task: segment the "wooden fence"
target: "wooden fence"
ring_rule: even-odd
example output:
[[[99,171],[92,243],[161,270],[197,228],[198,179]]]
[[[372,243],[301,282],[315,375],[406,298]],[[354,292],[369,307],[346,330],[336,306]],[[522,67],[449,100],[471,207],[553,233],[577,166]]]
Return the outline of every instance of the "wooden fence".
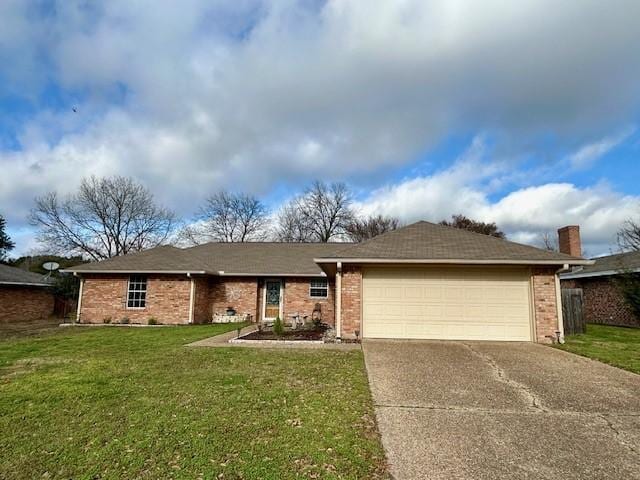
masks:
[[[583,300],[583,293],[582,289],[575,289],[563,288],[561,291],[563,317],[564,325],[564,331],[565,335],[577,334],[586,332],[586,323],[584,315]]]

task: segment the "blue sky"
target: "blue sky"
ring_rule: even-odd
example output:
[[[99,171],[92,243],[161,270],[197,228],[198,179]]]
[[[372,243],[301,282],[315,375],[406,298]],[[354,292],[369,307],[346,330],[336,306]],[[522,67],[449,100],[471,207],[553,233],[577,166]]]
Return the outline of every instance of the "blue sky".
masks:
[[[53,189],[63,195],[73,192],[83,175],[131,175],[149,187],[160,201],[187,219],[206,196],[222,189],[253,192],[274,208],[316,178],[348,182],[354,190],[357,208],[362,212],[396,215],[406,222],[421,219],[437,221],[457,212],[498,224],[513,240],[538,244],[542,235],[566,224],[581,224],[586,251],[593,256],[615,250],[615,232],[626,219],[640,217],[640,55],[639,3],[633,0],[552,2],[544,0],[512,2],[447,0],[262,2],[258,0],[161,2],[115,0],[107,2],[7,0],[0,5],[0,160],[0,209],[17,244],[16,255],[39,249],[27,217],[34,197]]]

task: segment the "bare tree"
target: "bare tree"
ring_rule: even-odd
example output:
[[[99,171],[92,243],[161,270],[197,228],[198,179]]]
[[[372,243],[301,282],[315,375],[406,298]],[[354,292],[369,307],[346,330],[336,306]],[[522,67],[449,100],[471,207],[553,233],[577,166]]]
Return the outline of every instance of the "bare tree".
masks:
[[[629,220],[625,221],[623,225],[618,232],[618,242],[622,250],[631,250],[640,251],[640,224],[630,218]]]
[[[54,191],[37,198],[30,215],[30,223],[39,229],[37,239],[43,243],[54,253],[87,255],[94,260],[100,260],[133,252],[156,246],[166,241],[175,224],[175,215],[170,211],[157,205],[150,191],[130,178],[118,176],[103,178],[92,177],[82,180],[78,192],[61,200]]]
[[[195,224],[186,228],[184,234],[188,240],[195,244],[205,241],[233,242],[263,241],[267,235],[267,218],[268,212],[265,206],[255,197],[241,193],[236,194],[224,191],[209,197],[200,209]]]
[[[546,250],[554,252],[559,252],[559,241],[556,235],[548,232],[544,232],[541,236],[540,243],[541,247]]]
[[[471,219],[461,214],[453,215],[451,221],[442,220],[439,225],[449,226],[495,237],[503,239],[507,236],[501,231],[500,231],[495,223],[487,223]]]
[[[11,239],[5,230],[6,228],[6,222],[3,216],[0,214],[0,263],[6,260],[9,251],[10,251],[15,247],[15,243]]]
[[[326,242],[344,237],[346,233],[347,226],[352,222],[354,216],[351,207],[351,195],[345,183],[337,183],[327,184],[316,180],[302,195],[292,200],[289,204],[284,206],[278,217],[278,226],[276,230],[276,237],[281,241],[305,241]]]
[[[361,242],[372,238],[383,233],[397,229],[400,223],[397,218],[379,215],[361,219],[354,218],[350,224],[346,228],[348,236],[352,241]]]

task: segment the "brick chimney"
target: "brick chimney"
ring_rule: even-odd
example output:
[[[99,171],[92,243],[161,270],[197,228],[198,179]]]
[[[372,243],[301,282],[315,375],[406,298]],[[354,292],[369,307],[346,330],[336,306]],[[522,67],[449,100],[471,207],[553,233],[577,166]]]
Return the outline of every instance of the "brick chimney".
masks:
[[[573,256],[578,257],[582,256],[580,233],[580,227],[577,225],[570,225],[558,229],[559,248],[560,252]]]

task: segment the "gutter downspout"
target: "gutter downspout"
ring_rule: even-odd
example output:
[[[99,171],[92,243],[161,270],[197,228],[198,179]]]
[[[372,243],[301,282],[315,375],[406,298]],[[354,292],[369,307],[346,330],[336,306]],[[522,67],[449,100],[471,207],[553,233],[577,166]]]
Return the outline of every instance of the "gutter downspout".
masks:
[[[80,277],[79,293],[78,298],[77,310],[76,319],[76,323],[81,323],[80,321],[81,307],[83,294],[84,278]],[[78,275],[74,273],[74,276],[78,276]]]
[[[191,273],[187,273],[187,277],[190,278],[190,291],[189,310],[189,314],[188,323],[193,325],[194,321],[194,316],[195,294],[195,280],[192,276]]]
[[[340,340],[341,336],[341,296],[342,298],[341,290],[342,268],[342,263],[337,261],[337,267],[335,287],[335,301],[336,319],[335,323],[336,331],[336,340]]]
[[[570,270],[569,265],[565,263],[562,268],[558,269],[555,273],[556,302],[557,313],[558,323],[558,341],[561,345],[565,343],[564,334],[564,328],[563,313],[562,304],[561,287],[559,275],[560,274]]]

